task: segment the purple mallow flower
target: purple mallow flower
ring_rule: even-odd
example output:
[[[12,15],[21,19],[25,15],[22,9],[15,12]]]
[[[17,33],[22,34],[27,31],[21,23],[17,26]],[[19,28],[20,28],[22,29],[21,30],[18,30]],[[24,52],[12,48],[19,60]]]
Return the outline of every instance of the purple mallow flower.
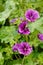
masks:
[[[42,42],[43,40],[43,34],[39,33],[38,36],[38,37]]]
[[[20,54],[27,55],[31,53],[32,51],[32,47],[26,42],[21,42],[20,46],[19,46],[18,50]]]
[[[12,50],[16,52],[17,51],[21,54],[25,55],[25,56],[31,53],[32,51],[32,47],[26,42],[22,42],[19,44],[15,44],[12,48]]]
[[[20,44],[16,43],[12,48],[13,51],[18,51],[18,48]]]
[[[36,21],[36,19],[40,18],[39,12],[35,10],[31,9],[30,9],[25,12],[25,16],[28,21],[32,22]]]
[[[28,27],[25,26],[29,23],[27,21],[23,21],[22,24],[21,22],[18,28],[18,32],[22,34],[26,34],[24,35],[28,34],[26,35],[30,34],[30,29],[29,31]]]

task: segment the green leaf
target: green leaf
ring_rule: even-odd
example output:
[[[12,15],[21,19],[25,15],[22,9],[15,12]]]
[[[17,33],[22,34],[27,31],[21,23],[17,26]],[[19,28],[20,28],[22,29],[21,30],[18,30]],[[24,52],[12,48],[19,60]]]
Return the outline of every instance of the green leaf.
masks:
[[[4,6],[5,10],[2,12],[0,12],[0,23],[3,23],[4,24],[6,19],[10,16],[11,12],[15,9],[15,2],[14,4],[13,0],[7,0]]]
[[[32,23],[28,24],[28,28],[29,27],[31,32],[34,32],[35,29],[40,29],[39,28],[43,23],[43,17],[38,20]],[[39,31],[40,31],[41,30],[39,30]]]
[[[28,63],[24,64],[27,65],[36,65],[35,62],[34,64],[32,60],[28,60]]]
[[[2,50],[4,58],[6,60],[13,58],[12,57],[13,52],[11,47],[9,46],[5,48],[3,48],[3,52]],[[4,54],[4,52],[5,52],[5,53]]]
[[[32,52],[29,56],[26,57],[25,61],[25,65],[37,65],[38,63],[37,62],[37,58],[38,54],[36,52]]]
[[[38,57],[38,62],[41,64],[39,65],[43,65],[43,52],[39,54]]]
[[[35,56],[33,54],[35,53],[33,53],[28,56],[27,57],[25,60],[25,65],[36,65],[35,61],[36,57],[32,57]]]
[[[19,60],[11,60],[13,61],[9,60],[7,62],[6,61],[4,65],[21,65],[22,60],[21,59]]]
[[[17,31],[16,31],[14,26],[10,26],[8,27],[9,26],[3,27],[0,29],[0,38],[2,43],[4,41],[6,43],[10,42],[12,45],[13,43],[18,41],[18,38],[20,38],[20,33],[19,35]],[[14,40],[15,40],[15,41],[14,42]]]
[[[40,45],[40,46],[43,50],[43,41]]]
[[[43,27],[41,26],[37,28],[38,31],[43,34]]]
[[[38,38],[39,31],[35,30],[34,29],[34,33],[33,31],[29,36],[30,40],[29,39],[29,44],[35,47],[38,46],[41,42]]]

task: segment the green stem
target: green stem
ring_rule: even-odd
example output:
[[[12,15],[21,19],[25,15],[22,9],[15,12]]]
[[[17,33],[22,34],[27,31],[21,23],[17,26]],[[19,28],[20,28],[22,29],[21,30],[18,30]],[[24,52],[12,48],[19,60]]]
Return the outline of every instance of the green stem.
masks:
[[[15,53],[16,60],[17,59],[19,58],[17,57]]]
[[[25,38],[26,36],[26,42],[28,42],[28,36],[26,34]]]
[[[24,57],[21,65],[24,65],[25,55]]]
[[[20,59],[21,59],[20,55],[18,55]]]
[[[21,59],[20,55],[18,55],[18,57],[16,56],[16,54],[15,54],[16,59],[18,59],[18,60]],[[19,58],[18,57],[19,57]]]

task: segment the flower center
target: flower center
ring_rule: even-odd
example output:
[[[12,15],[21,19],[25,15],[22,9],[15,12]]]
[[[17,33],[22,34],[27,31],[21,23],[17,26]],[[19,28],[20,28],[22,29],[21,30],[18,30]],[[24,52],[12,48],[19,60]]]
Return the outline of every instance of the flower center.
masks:
[[[32,18],[34,16],[29,17]]]
[[[26,48],[23,49],[26,50]]]

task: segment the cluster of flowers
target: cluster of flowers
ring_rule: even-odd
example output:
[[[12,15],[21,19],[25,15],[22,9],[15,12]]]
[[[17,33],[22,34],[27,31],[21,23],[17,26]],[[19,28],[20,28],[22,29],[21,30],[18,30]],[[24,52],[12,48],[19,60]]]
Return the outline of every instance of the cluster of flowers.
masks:
[[[12,47],[13,51],[17,51],[21,54],[25,55],[25,56],[31,53],[32,51],[32,47],[26,42],[20,42],[22,43],[17,43]]]
[[[25,20],[22,18],[19,19],[23,21],[19,24],[18,29],[18,33],[26,35],[29,35],[30,33],[30,31],[27,26],[29,20],[29,22],[34,22],[39,18],[40,18],[39,12],[35,10],[31,9],[30,9],[25,12],[25,16],[26,20]],[[20,42],[22,43],[17,43],[12,47],[13,51],[17,51],[21,54],[26,55],[30,54],[32,51],[32,47],[28,44],[30,43],[24,42]],[[43,34],[39,33],[38,36],[39,39],[43,41]],[[12,20],[10,21],[13,22],[17,20],[17,18]]]

